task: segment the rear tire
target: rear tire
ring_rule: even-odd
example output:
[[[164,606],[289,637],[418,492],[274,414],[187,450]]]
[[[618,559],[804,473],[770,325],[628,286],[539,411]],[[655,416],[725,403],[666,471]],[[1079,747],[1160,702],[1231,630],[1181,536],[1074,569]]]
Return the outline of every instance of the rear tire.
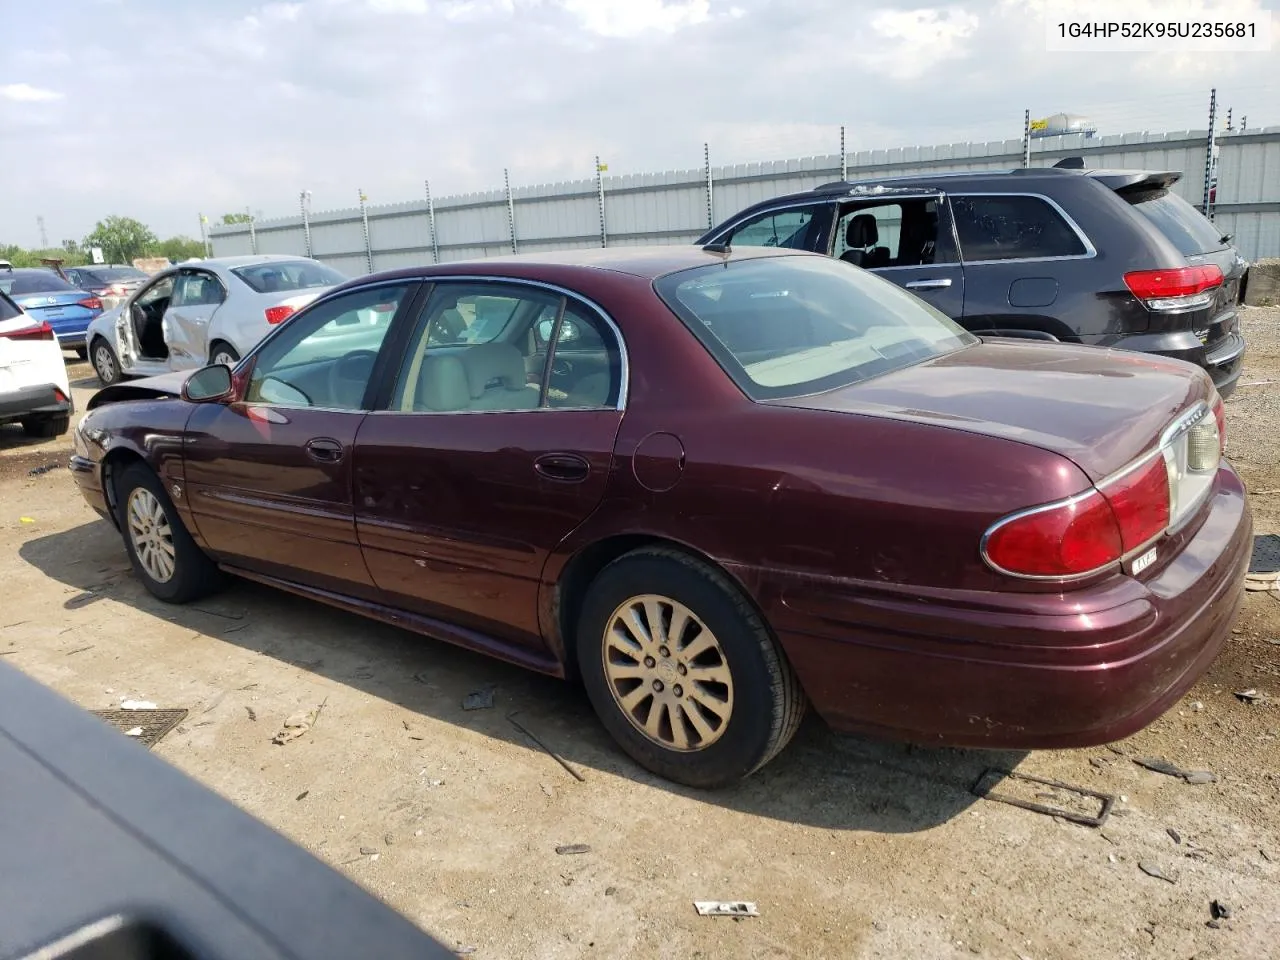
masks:
[[[214,563],[195,543],[189,534],[157,475],[143,463],[135,462],[125,468],[114,481],[119,525],[133,569],[148,591],[163,601],[179,604],[197,600],[222,587],[223,576]]]
[[[58,416],[35,418],[28,418],[21,421],[21,425],[25,435],[33,438],[50,439],[63,435],[68,431],[70,419],[66,414]]]
[[[123,378],[120,363],[115,352],[103,338],[96,338],[90,346],[91,363],[100,382],[104,386],[110,386],[120,382]]]
[[[215,341],[211,346],[209,354],[209,364],[223,364],[232,368],[239,362],[240,356],[234,348],[222,341]]]
[[[807,702],[796,677],[764,622],[740,590],[719,570],[675,550],[652,548],[629,553],[606,567],[589,587],[579,619],[576,641],[583,681],[598,717],[621,747],[640,765],[665,778],[694,787],[714,788],[732,785],[765,765],[789,743],[803,716]]]

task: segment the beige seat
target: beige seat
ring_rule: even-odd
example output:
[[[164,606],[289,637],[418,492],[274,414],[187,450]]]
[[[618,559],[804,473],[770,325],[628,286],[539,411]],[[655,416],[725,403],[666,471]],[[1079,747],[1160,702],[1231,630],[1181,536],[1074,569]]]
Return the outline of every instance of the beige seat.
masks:
[[[527,372],[523,358],[516,347],[506,343],[490,343],[473,346],[460,356],[465,369],[470,399],[469,410],[512,410],[537,408],[539,401],[539,389],[527,383]]]
[[[417,387],[413,400],[413,411],[454,412],[468,409],[471,401],[466,372],[460,357],[451,354],[429,355],[422,359]]]

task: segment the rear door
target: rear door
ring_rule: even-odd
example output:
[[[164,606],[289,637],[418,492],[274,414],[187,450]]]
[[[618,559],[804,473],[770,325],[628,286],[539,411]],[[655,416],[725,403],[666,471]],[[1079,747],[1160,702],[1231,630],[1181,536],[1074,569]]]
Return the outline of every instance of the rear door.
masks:
[[[586,304],[530,283],[445,281],[436,284],[403,351],[401,367],[381,409],[365,418],[356,440],[354,477],[357,527],[369,572],[392,605],[444,619],[525,648],[536,661],[547,656],[538,625],[539,580],[548,554],[595,509],[603,497],[622,415],[622,345],[613,324]],[[553,385],[561,340],[575,370]],[[534,346],[535,327],[541,327],[542,345]]]
[[[209,327],[214,315],[226,299],[226,290],[217,276],[210,271],[193,268],[183,268],[178,274],[171,301],[162,321],[165,342],[168,347],[170,368],[176,370],[197,368],[206,364],[208,353]]]
[[[841,203],[826,251],[829,255],[864,268],[908,290],[953,319],[960,320],[963,313],[966,277],[957,255],[949,208],[943,193],[931,190],[896,192],[870,198],[849,200]]]

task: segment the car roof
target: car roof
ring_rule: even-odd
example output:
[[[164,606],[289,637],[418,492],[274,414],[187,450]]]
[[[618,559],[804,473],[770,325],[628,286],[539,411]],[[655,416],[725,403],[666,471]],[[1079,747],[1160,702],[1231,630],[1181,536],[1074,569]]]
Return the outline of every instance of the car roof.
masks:
[[[229,268],[275,262],[284,262],[310,259],[304,255],[282,255],[260,254],[190,260],[174,264],[175,267],[194,267],[219,266]]]
[[[650,280],[691,268],[744,260],[784,256],[816,256],[800,250],[754,247],[733,248],[728,254],[685,243],[681,244],[580,249],[500,256],[397,269],[359,278],[343,286],[355,286],[374,280],[443,276],[509,276],[526,279],[540,267],[566,268],[571,274],[575,269],[587,272],[610,271]]]

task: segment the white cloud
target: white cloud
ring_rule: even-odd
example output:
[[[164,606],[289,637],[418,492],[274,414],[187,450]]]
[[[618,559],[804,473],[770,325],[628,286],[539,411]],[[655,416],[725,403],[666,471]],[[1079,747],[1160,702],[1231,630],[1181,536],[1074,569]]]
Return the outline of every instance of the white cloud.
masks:
[[[40,102],[58,100],[63,98],[64,94],[51,90],[37,87],[21,82],[0,87],[0,99],[4,99],[17,102]]]
[[[633,37],[651,31],[673,33],[683,28],[705,22],[710,18],[710,0],[560,0],[564,9],[579,19],[582,25],[590,32],[604,37],[623,38]]]
[[[924,58],[945,55],[956,49],[961,41],[972,36],[979,26],[979,18],[961,9],[952,8],[944,9],[923,8],[908,11],[886,10],[878,13],[870,20],[873,30],[885,37],[901,41],[915,48],[917,56]]]

